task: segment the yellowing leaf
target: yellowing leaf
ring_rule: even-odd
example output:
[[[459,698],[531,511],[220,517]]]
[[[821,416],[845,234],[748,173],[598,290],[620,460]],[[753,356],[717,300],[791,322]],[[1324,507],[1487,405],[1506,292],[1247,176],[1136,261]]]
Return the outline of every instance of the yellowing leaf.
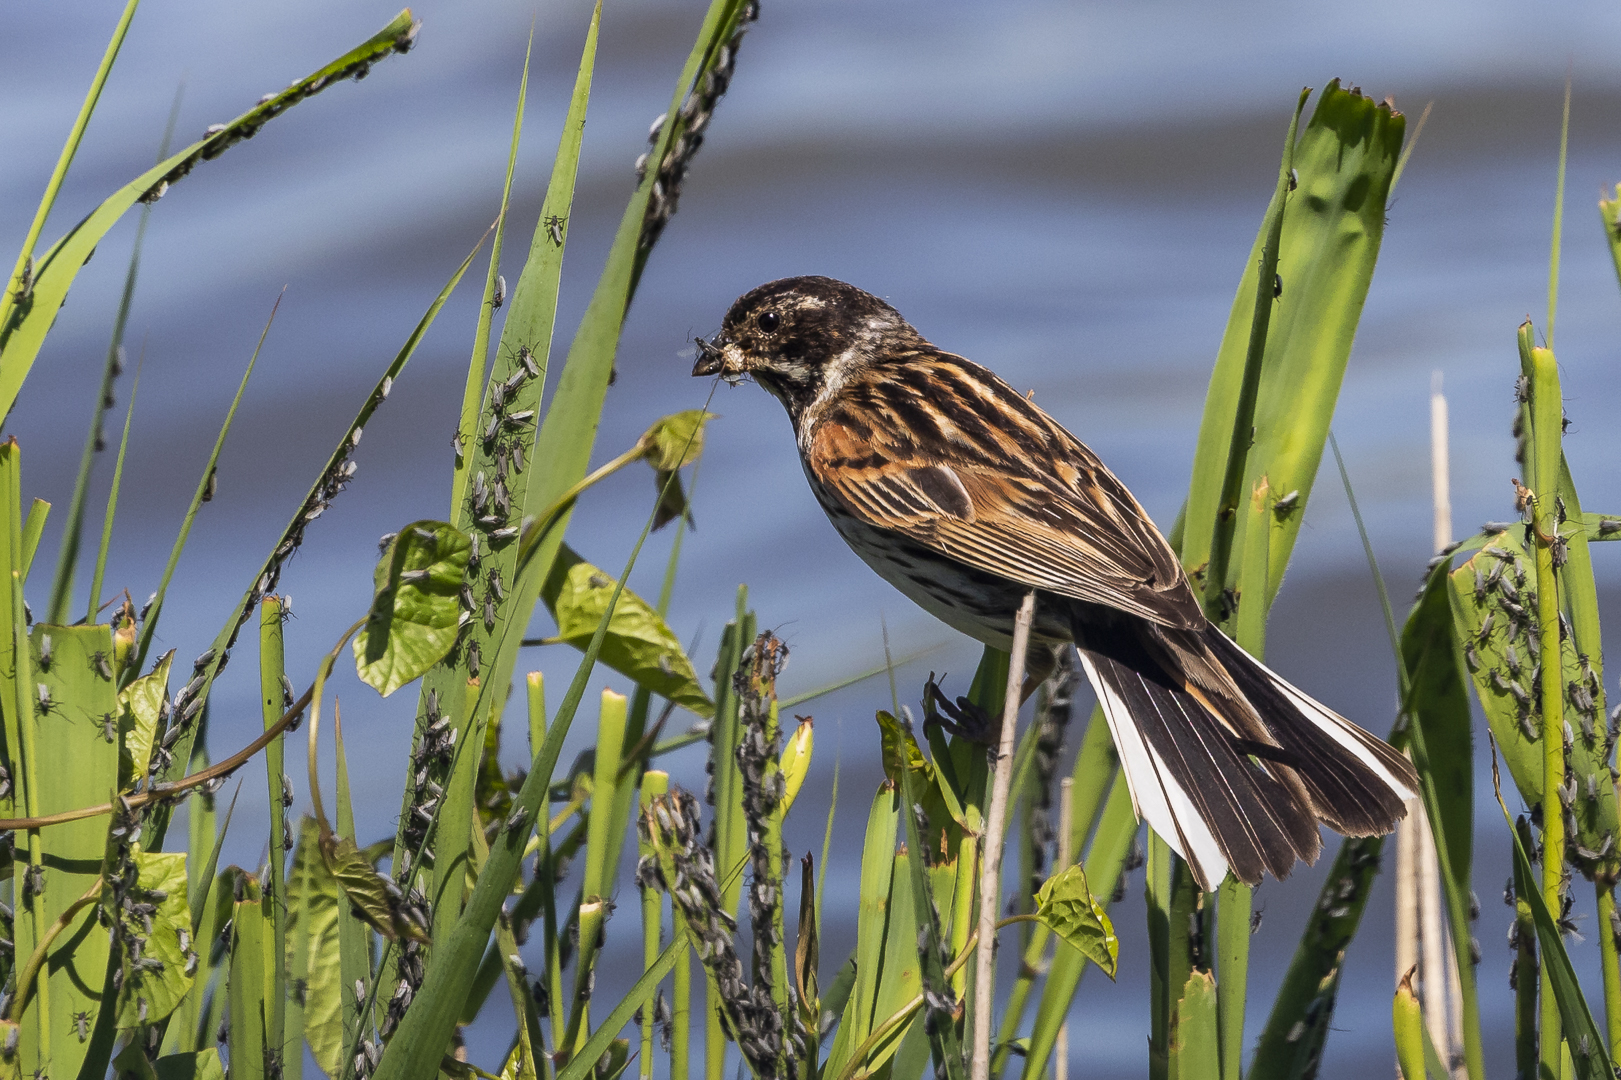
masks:
[[[167,689],[171,665],[176,651],[171,650],[158,661],[152,672],[133,681],[119,693],[120,714],[118,718],[118,729],[121,742],[119,773],[120,790],[124,789],[137,777],[145,775],[149,766],[154,738]]]
[[[902,753],[908,769],[926,785],[933,785],[935,777],[933,765],[923,754],[913,734],[887,711],[879,711],[876,718],[881,732],[882,760],[886,776],[899,787],[901,780]]]
[[[691,464],[699,458],[703,449],[704,425],[716,416],[703,410],[685,410],[664,417],[655,422],[643,435],[640,442],[645,460],[658,472],[670,472]]]
[[[456,641],[462,611],[458,597],[469,560],[470,542],[466,534],[444,522],[420,521],[402,528],[379,562],[375,572],[375,598],[365,626],[352,642],[359,677],[385,696],[417,678],[447,654]]]
[[[1117,971],[1118,941],[1104,908],[1089,892],[1086,876],[1081,866],[1075,865],[1056,873],[1043,885],[1037,895],[1037,917],[1065,941],[1095,963],[1113,980]]]
[[[126,940],[142,940],[139,960],[126,949],[119,958],[124,978],[117,1002],[117,1028],[126,1029],[158,1022],[172,1013],[193,986],[197,943],[190,939],[191,920],[187,897],[186,856],[182,853],[149,853],[137,851],[133,855],[138,881],[123,894],[133,908],[113,907],[122,921]],[[107,905],[113,905],[110,891],[103,891]],[[150,905],[150,912],[136,905]]]
[[[303,994],[305,1035],[317,1064],[329,1076],[339,1075],[345,1051],[342,1018],[344,999],[338,947],[339,888],[322,858],[318,823],[312,816],[303,817],[287,888],[288,918],[286,932],[290,952],[296,953],[297,935],[306,935],[308,963],[305,986],[294,990]]]
[[[653,607],[627,589],[618,598],[600,653],[602,662],[653,692],[705,718],[713,715],[714,705],[700,685],[695,672],[678,639]],[[557,621],[559,639],[583,650],[591,640],[612,597],[616,581],[563,544],[541,594]]]

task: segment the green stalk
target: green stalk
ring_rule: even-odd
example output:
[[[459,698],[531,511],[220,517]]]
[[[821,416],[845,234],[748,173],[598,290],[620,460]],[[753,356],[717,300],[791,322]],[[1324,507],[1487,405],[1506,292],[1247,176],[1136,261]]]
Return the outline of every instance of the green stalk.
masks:
[[[1239,1080],[1241,1073],[1254,889],[1229,875],[1218,887],[1214,939],[1220,980],[1216,987],[1216,1025],[1221,1080]],[[1255,658],[1264,658],[1267,620],[1272,592],[1269,577],[1273,506],[1279,494],[1271,490],[1267,475],[1263,475],[1253,484],[1245,529],[1239,583],[1241,600],[1236,616],[1236,643]],[[1212,936],[1207,928],[1207,950]],[[1209,1047],[1201,1047],[1198,1052],[1208,1052]]]
[[[589,1036],[589,996],[587,985],[605,920],[603,900],[593,899],[579,905],[577,916],[579,943],[576,952],[574,1003],[565,1033],[557,1040],[559,1052],[565,1055],[564,1060],[569,1060],[582,1047]]]
[[[541,1047],[538,1019],[525,975],[510,917],[504,911],[497,920],[495,931],[495,945],[513,1004],[517,1027],[516,1042],[521,1061],[517,1074],[521,1078],[534,1076],[539,1058],[536,1047]],[[488,857],[489,847],[482,827],[476,820],[470,830],[470,844],[473,855],[472,864],[475,873],[481,871]]]
[[[1518,938],[1514,965],[1516,1066],[1518,1075],[1535,1076],[1538,1062],[1539,970],[1536,929],[1530,905],[1524,897],[1516,896],[1515,915]],[[1529,825],[1523,817],[1516,823],[1527,851],[1534,849]]]
[[[742,814],[742,789],[736,754],[739,737],[738,698],[731,683],[748,643],[753,641],[755,630],[754,614],[747,610],[747,586],[739,586],[736,602],[736,616],[723,633],[715,689],[716,711],[711,731],[714,778],[714,858],[717,867],[733,867],[743,859],[746,845],[745,824]],[[724,1080],[726,1036],[722,1024],[722,1003],[712,980],[706,978],[705,1080]],[[726,913],[736,916],[742,887],[740,878],[730,884],[722,883],[721,894]]]
[[[38,755],[33,717],[33,673],[26,626],[23,587],[24,573],[21,569],[25,547],[20,502],[20,449],[14,437],[0,445],[0,470],[4,475],[4,512],[9,520],[10,554],[10,611],[13,682],[12,714],[16,717],[20,738],[11,745],[16,746],[21,776],[13,776],[14,787],[20,778],[24,816],[35,816],[41,801],[35,773]],[[36,1057],[41,1063],[51,1061],[49,979],[39,985],[35,1025]],[[42,894],[35,894],[26,900],[32,941],[43,941],[48,925]],[[27,831],[27,867],[43,867],[43,853],[40,829]]]
[[[245,898],[233,905],[227,986],[232,1074],[242,1080],[267,1080],[266,1053],[270,1048],[264,1007],[267,990],[265,923],[263,899],[256,882],[250,878],[245,885]]]
[[[1175,855],[1157,833],[1150,829],[1148,835],[1146,882],[1146,904],[1149,943],[1151,1027],[1149,1045],[1149,1080],[1170,1080],[1169,1067],[1171,995],[1173,985],[1170,969],[1172,888],[1172,860]]]
[[[1617,909],[1613,883],[1595,882],[1598,931],[1600,946],[1608,1040],[1612,1059],[1621,1047],[1621,960],[1618,960],[1616,936],[1612,930]]]
[[[673,1029],[671,1042],[669,1080],[688,1080],[690,1061],[690,1033],[692,1009],[692,958],[688,950],[683,949],[675,964],[672,992],[672,1017]],[[674,932],[678,934],[685,932],[677,927]]]
[[[1550,262],[1548,292],[1548,309],[1546,335],[1546,347],[1551,350],[1554,344],[1554,334],[1561,256],[1563,203],[1565,188],[1571,101],[1571,79],[1567,73],[1563,106],[1561,136],[1556,187],[1556,196],[1550,245]]]
[[[1217,902],[1217,935],[1216,946],[1219,978],[1217,1003],[1221,1074],[1222,1080],[1239,1080],[1244,1042],[1244,1026],[1249,954],[1252,935],[1250,925],[1253,909],[1253,888],[1230,876],[1219,886]]]
[[[594,762],[591,812],[588,819],[586,857],[582,888],[583,903],[579,910],[579,939],[575,954],[575,990],[566,1035],[556,1039],[559,1049],[571,1052],[584,1042],[589,1033],[589,983],[601,944],[602,928],[606,921],[605,902],[607,833],[611,825],[610,808],[614,803],[626,723],[626,697],[605,688],[602,692]]]
[[[545,954],[543,977],[548,991],[548,1020],[554,1044],[559,1044],[565,1028],[564,1001],[559,930],[555,893],[556,866],[550,838],[551,830],[542,815],[536,826],[539,847],[535,873],[541,899],[542,920]],[[543,672],[530,672],[526,678],[531,757],[538,757],[546,742],[547,720]],[[548,1074],[555,1070],[548,1058],[544,1065]]]
[[[641,898],[644,972],[652,967],[658,959],[662,926],[662,894],[656,889],[643,887]],[[655,1019],[655,1006],[652,1001],[643,1005],[641,1027],[642,1031],[639,1075],[645,1080],[650,1080],[652,1074]],[[661,771],[650,771],[642,775],[639,803],[642,815],[646,814],[653,799],[664,796],[668,791],[668,773]],[[639,844],[639,855],[641,859],[656,858],[656,853],[649,839],[643,837]]]
[[[270,909],[272,955],[283,959],[271,966],[266,979],[275,992],[266,1002],[266,1032],[271,1048],[286,1045],[286,939],[287,891],[285,878],[286,852],[284,845],[285,808],[283,798],[285,782],[283,739],[279,736],[265,748],[268,805],[270,815],[269,864],[271,884]],[[278,597],[266,597],[260,605],[260,688],[263,722],[267,728],[275,725],[286,709],[283,686],[284,669],[283,601]]]
[[[1519,342],[1522,361],[1531,379],[1531,430],[1529,434],[1532,493],[1528,506],[1535,536],[1535,560],[1538,584],[1537,612],[1542,671],[1538,690],[1542,711],[1543,788],[1542,827],[1542,899],[1551,912],[1560,912],[1565,881],[1566,827],[1560,792],[1566,781],[1560,628],[1559,587],[1555,571],[1553,545],[1558,536],[1559,522],[1552,494],[1558,490],[1563,405],[1556,362],[1552,351],[1534,346],[1529,322],[1520,327]],[[1540,1067],[1553,1076],[1560,1075],[1561,1016],[1546,969],[1541,976]]]

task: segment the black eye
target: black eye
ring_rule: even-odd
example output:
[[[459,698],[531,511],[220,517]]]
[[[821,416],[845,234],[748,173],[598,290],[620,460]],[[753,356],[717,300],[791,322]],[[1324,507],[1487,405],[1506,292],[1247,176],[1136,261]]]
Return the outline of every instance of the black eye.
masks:
[[[781,322],[779,314],[770,310],[760,314],[757,318],[757,324],[764,333],[771,333],[777,330]]]

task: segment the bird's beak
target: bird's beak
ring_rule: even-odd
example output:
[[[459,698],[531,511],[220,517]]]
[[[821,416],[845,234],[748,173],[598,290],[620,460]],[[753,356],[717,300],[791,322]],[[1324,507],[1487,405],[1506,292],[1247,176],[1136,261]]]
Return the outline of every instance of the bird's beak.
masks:
[[[740,351],[735,345],[718,335],[712,339],[694,338],[698,356],[692,374],[698,378],[719,374],[731,377],[742,375],[745,370]]]

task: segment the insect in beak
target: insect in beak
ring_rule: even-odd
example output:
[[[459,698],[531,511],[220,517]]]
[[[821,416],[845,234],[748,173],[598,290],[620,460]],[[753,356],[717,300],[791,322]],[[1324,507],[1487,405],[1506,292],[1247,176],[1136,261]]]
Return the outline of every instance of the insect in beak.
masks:
[[[697,359],[692,373],[696,378],[718,374],[723,370],[724,356],[722,349],[712,342],[696,336],[693,341],[697,349]]]

